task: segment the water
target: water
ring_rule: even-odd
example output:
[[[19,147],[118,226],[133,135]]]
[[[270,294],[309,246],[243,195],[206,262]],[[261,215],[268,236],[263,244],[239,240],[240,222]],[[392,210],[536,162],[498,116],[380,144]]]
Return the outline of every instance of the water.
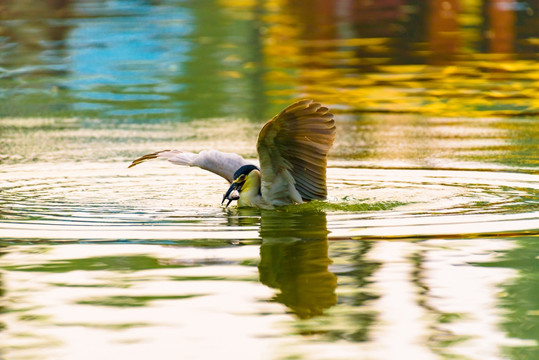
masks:
[[[537,60],[539,5],[534,2],[475,1],[377,2],[322,1],[307,7],[289,1],[65,1],[50,2],[6,1],[0,5],[0,355],[1,359],[172,358],[188,359],[227,358],[250,359],[388,359],[407,357],[417,359],[539,359],[538,224],[538,66]],[[264,121],[296,98],[313,97],[335,109],[338,133],[328,166],[328,200],[270,211],[219,207],[227,183],[209,172],[153,161],[127,170],[130,160],[148,152],[171,148],[195,151],[210,148],[234,152],[256,160],[255,139]]]

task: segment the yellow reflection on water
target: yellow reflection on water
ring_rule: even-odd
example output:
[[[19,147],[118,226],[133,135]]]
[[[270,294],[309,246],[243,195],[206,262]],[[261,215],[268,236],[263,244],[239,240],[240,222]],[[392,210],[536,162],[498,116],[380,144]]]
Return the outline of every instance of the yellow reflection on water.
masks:
[[[258,266],[261,283],[281,291],[274,299],[288,307],[300,318],[307,319],[323,314],[324,310],[336,304],[337,300],[335,293],[337,282],[335,275],[327,269],[331,262],[328,256],[328,235],[326,215],[324,212],[304,212],[286,215],[280,213],[263,211],[261,219],[260,228],[260,236],[262,240],[260,251],[260,262]]]
[[[379,4],[375,2],[353,3],[322,1],[312,5],[288,1],[273,1],[266,7],[270,13],[265,19],[269,28],[264,34],[264,53],[269,71],[266,76],[271,96],[296,97],[313,97],[328,104],[337,104],[346,110],[357,112],[418,113],[429,115],[460,116],[537,115],[539,107],[539,84],[536,80],[539,73],[539,66],[534,51],[520,55],[515,54],[514,44],[526,35],[527,28],[519,27],[516,34],[516,17],[525,11],[512,2],[498,1],[450,1],[433,0],[409,6]],[[483,41],[487,50],[481,49]]]

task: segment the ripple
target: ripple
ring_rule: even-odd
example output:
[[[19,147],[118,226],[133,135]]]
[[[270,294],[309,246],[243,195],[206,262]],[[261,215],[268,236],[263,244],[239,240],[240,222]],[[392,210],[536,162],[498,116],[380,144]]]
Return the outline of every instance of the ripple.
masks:
[[[479,235],[526,234],[536,231],[539,215],[536,209],[539,176],[530,174],[484,171],[382,169],[331,167],[328,171],[328,183],[330,198],[324,202],[288,207],[269,212],[252,209],[225,209],[219,206],[221,194],[226,188],[225,181],[198,169],[176,167],[157,162],[135,170],[129,170],[116,164],[98,163],[29,164],[5,166],[0,174],[1,188],[0,230],[4,239],[22,239],[70,241],[202,241],[211,239],[228,242],[235,241],[258,240],[262,231],[278,231],[291,216],[296,223],[309,229],[313,214],[325,214],[328,239],[398,238],[421,237],[475,237]]]

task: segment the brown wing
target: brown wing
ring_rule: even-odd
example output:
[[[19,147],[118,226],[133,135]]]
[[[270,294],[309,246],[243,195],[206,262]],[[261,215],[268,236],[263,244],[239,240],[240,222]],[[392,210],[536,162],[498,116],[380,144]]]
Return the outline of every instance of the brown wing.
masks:
[[[336,131],[335,122],[332,115],[326,107],[311,100],[302,100],[289,106],[265,124],[258,137],[257,148],[260,160],[260,166],[262,177],[262,194],[266,200],[276,205],[288,202],[298,202],[297,196],[294,192],[294,188],[304,201],[319,199],[325,199],[327,195],[326,180],[326,170],[328,153],[334,141]]]

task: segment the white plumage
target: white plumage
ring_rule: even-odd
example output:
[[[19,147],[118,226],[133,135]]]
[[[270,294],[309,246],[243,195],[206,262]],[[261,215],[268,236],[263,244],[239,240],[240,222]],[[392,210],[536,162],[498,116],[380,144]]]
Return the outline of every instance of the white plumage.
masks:
[[[227,153],[214,150],[205,150],[198,153],[186,152],[178,150],[164,150],[154,153],[145,155],[142,157],[135,160],[129,167],[132,167],[146,160],[157,158],[163,158],[174,164],[199,167],[214,173],[224,178],[231,184],[234,180],[233,176],[235,171],[241,167],[250,163],[240,156],[234,153]]]

